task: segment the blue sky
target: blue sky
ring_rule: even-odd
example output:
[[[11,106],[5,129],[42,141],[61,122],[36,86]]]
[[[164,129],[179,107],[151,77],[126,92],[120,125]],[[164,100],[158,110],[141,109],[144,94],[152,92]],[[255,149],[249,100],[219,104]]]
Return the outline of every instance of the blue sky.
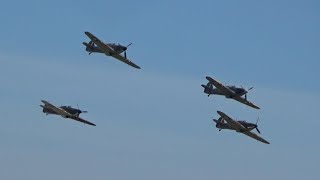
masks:
[[[320,3],[316,1],[277,1],[259,2],[251,0],[207,1],[94,1],[13,1],[2,2],[0,8],[1,34],[0,55],[1,111],[0,143],[0,179],[12,180],[25,179],[35,180],[104,179],[130,180],[135,179],[173,180],[212,179],[319,179],[318,169],[320,158],[318,154],[320,147],[318,140],[320,122],[318,118],[320,95],[319,74],[320,40]],[[87,55],[81,42],[88,40],[83,31],[89,31],[106,41],[124,44],[133,43],[126,54],[143,69],[137,70],[102,54]],[[261,110],[252,109],[233,101],[215,96],[208,97],[202,93],[201,84],[205,83],[207,74],[225,83],[254,88],[247,97],[260,106]],[[270,141],[270,145],[262,144],[243,135],[228,131],[218,131],[210,119],[217,118],[216,110],[224,111],[232,117],[254,122],[260,117],[259,128],[264,138]],[[58,105],[77,105],[90,112],[82,116],[98,125],[91,127],[55,116],[44,116],[39,106],[41,98]]]

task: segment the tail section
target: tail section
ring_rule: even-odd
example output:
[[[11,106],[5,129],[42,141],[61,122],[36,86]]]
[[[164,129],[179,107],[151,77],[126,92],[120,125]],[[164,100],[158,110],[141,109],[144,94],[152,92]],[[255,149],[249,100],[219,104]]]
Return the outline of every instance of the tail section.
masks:
[[[89,45],[87,42],[83,42],[83,46],[84,44],[87,48]]]
[[[213,85],[209,82],[205,85],[201,85],[204,89],[204,93],[208,94],[209,97],[212,93],[213,95]]]
[[[213,121],[217,124],[224,124],[224,120],[221,116],[217,121],[217,119],[213,119]]]
[[[212,119],[217,125],[219,122],[220,121],[216,119]]]
[[[91,40],[89,43],[85,42],[83,42],[83,45],[87,46],[86,47],[86,52],[87,50],[90,54],[92,51],[93,46],[94,48],[94,44]]]

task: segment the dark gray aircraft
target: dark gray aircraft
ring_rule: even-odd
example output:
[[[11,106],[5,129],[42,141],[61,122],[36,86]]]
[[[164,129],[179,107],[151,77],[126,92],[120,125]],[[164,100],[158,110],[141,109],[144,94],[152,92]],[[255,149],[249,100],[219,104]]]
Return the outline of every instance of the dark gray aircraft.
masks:
[[[142,69],[137,65],[135,64],[127,58],[126,52],[128,48],[132,43],[128,44],[130,45],[124,46],[119,44],[111,43],[104,43],[95,36],[89,32],[85,32],[85,34],[89,37],[91,41],[89,43],[83,42],[83,43],[86,47],[86,51],[89,52],[89,55],[94,52],[95,53],[103,53],[108,56],[111,56],[133,67],[138,69]],[[124,56],[123,56],[120,54],[124,52]]]
[[[45,104],[39,106],[43,108],[43,113],[47,114],[46,115],[50,114],[59,115],[65,118],[69,118],[75,120],[89,125],[96,126],[96,125],[90,122],[79,117],[80,114],[83,113],[87,113],[87,111],[83,111],[79,109],[73,108],[70,106],[63,106],[57,107],[51,104],[47,101],[43,100],[40,101]]]
[[[217,112],[220,116],[220,117],[218,120],[214,119],[212,120],[216,123],[216,127],[221,131],[221,129],[225,129],[234,130],[237,132],[242,133],[250,137],[267,144],[271,144],[270,143],[261,137],[251,131],[255,128],[260,135],[260,129],[259,131],[257,123],[251,123],[244,121],[236,121],[231,118],[224,113],[220,111],[217,111]]]
[[[207,85],[201,85],[204,89],[204,93],[208,94],[208,98],[211,94],[217,95],[221,95],[227,97],[225,98],[230,98],[247,105],[256,109],[260,109],[260,108],[249,101],[247,99],[247,93],[254,87],[252,87],[247,90],[241,87],[241,88],[233,86],[225,86],[220,83],[212,78],[208,76],[206,78],[209,82],[208,81]],[[243,98],[242,96],[244,95],[245,97]],[[215,88],[213,87],[214,85],[215,87]]]

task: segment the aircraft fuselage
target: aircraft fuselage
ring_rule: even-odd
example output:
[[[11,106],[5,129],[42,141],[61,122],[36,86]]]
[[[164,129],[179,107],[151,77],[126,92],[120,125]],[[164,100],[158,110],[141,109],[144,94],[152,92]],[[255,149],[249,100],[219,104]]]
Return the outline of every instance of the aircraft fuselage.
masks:
[[[231,97],[233,96],[227,95],[219,90],[220,89],[209,87],[211,86],[206,85],[202,85],[202,86],[204,89],[204,93],[208,94],[221,95],[226,97],[227,98],[233,98]],[[247,92],[244,88],[240,88],[233,86],[225,86],[227,87],[231,90],[236,94],[239,96],[242,96],[246,94]]]
[[[82,111],[78,109],[74,108],[73,108],[70,106],[60,106],[60,108],[73,115],[78,116]],[[53,114],[58,115],[55,111],[51,110],[51,109],[41,105],[41,106],[43,109],[43,113],[49,114]],[[65,118],[67,118],[66,116]]]
[[[112,54],[110,53],[106,53],[103,51],[97,46],[93,44],[94,45],[91,45],[85,42],[82,43],[86,46],[86,51],[90,53],[103,53],[107,55],[108,56],[112,56]],[[128,47],[123,46],[119,44],[112,43],[108,43],[110,44],[106,44],[110,47],[118,54],[120,54],[128,49],[126,48]]]
[[[227,124],[229,123],[224,123],[224,121],[220,119],[218,120],[214,119],[212,120],[216,123],[216,127],[219,129],[225,129],[236,130],[232,128]],[[249,131],[253,130],[253,129],[257,128],[257,124],[251,123],[244,121],[236,121],[238,122],[243,126]]]

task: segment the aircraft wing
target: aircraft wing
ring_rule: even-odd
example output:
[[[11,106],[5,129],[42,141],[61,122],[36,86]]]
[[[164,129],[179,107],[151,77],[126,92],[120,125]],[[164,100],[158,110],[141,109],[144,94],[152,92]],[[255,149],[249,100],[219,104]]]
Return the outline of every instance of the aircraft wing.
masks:
[[[206,79],[212,84],[220,91],[226,95],[231,95],[232,99],[233,99],[244,104],[256,109],[260,109],[259,107],[255,105],[251,102],[240,96],[239,96],[227,87],[223,85],[217,81],[213,79],[212,78],[207,76]]]
[[[248,136],[257,140],[266,144],[270,144],[270,143],[261,137],[254,133],[250,131],[246,131],[242,132],[242,133]]]
[[[89,125],[96,126],[95,124],[83,119],[79,117],[74,116],[70,116],[72,117],[68,117],[70,118],[77,121],[84,123]]]
[[[43,100],[40,101],[43,102],[45,105],[45,107],[50,109],[55,112],[59,115],[64,116],[74,116],[64,110],[53,105],[47,101]]]
[[[141,69],[139,66],[135,64],[131,61],[120,54],[116,54],[118,53],[114,54],[111,56],[131,66],[138,69]]]
[[[224,94],[227,95],[233,95],[231,96],[235,95],[235,93],[227,87],[223,85],[219,82],[208,76],[205,78],[212,84],[220,91]]]
[[[85,32],[86,35],[90,38],[93,43],[97,45],[100,49],[106,53],[111,53],[109,52],[113,53],[114,51],[111,47],[104,43],[95,36],[89,32]]]
[[[224,113],[220,111],[217,111],[217,112],[227,123],[231,128],[237,131],[241,131],[246,130],[246,128],[238,122],[234,120],[228,116]]]
[[[95,44],[106,54],[112,54],[112,58],[113,57],[133,67],[138,69],[142,69],[137,65],[133,63],[133,62],[121,55],[115,52],[111,47],[104,43],[92,34],[89,32],[85,32],[85,33],[92,41]]]
[[[233,99],[246,105],[256,109],[260,109],[260,108],[251,102],[240,96],[235,96],[231,98],[233,98]]]

